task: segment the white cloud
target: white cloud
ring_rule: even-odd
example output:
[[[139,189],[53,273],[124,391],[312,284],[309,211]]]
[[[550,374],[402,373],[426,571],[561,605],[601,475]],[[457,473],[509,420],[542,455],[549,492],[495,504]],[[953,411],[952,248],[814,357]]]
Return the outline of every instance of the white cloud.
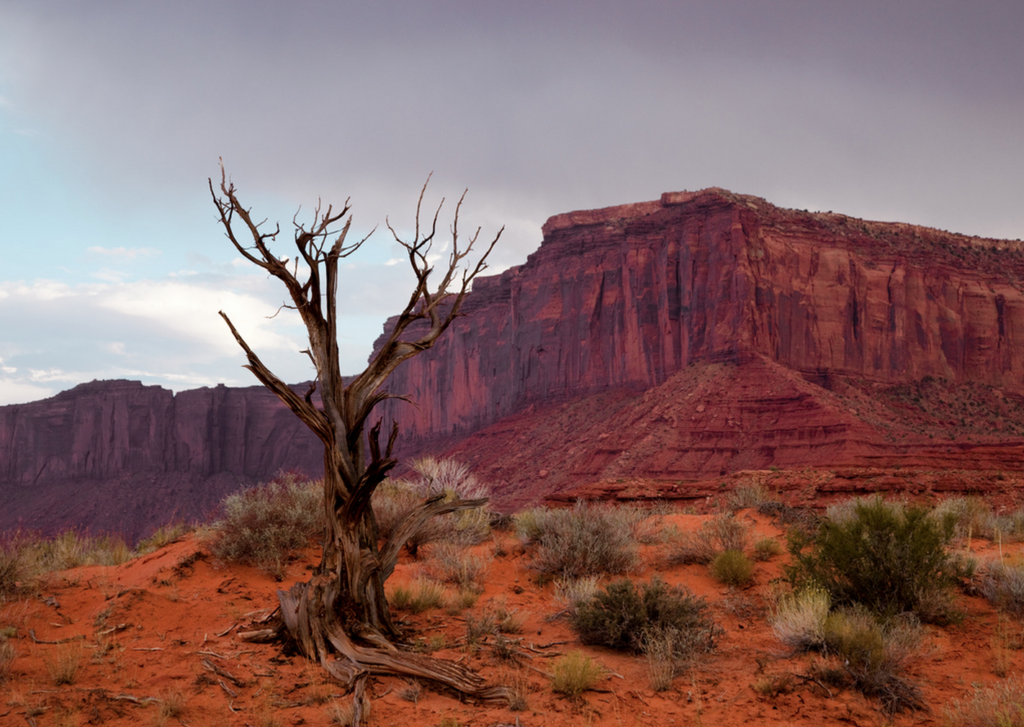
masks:
[[[217,313],[222,310],[230,317],[235,326],[251,346],[257,350],[293,350],[300,348],[293,339],[280,333],[269,324],[270,317],[275,315],[278,309],[265,300],[250,294],[244,294],[191,282],[177,281],[142,281],[113,286],[99,296],[98,305],[103,308],[146,320],[169,331],[198,340],[223,354],[236,351],[237,345],[228,333],[225,324]]]
[[[0,376],[0,406],[4,405],[25,403],[49,397],[58,392],[55,388],[39,386],[21,381]]]

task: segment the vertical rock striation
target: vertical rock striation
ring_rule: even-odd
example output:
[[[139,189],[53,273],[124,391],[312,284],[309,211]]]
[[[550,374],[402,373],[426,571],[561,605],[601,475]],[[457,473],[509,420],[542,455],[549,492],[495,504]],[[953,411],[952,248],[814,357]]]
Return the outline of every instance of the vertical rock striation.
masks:
[[[694,193],[666,193],[657,201],[558,215],[543,225],[544,242],[525,264],[489,278],[478,279],[460,318],[434,349],[403,364],[389,382],[390,392],[410,396],[417,408],[393,399],[387,413],[401,422],[404,436],[421,445],[472,432],[530,405],[621,387],[643,390],[658,386],[678,371],[699,362],[739,362],[760,356],[822,383],[836,377],[888,384],[934,377],[956,382],[981,382],[1013,392],[1024,390],[1024,259],[1020,243],[967,237],[903,224],[867,222],[839,215],[779,209],[760,199],[712,189]]]

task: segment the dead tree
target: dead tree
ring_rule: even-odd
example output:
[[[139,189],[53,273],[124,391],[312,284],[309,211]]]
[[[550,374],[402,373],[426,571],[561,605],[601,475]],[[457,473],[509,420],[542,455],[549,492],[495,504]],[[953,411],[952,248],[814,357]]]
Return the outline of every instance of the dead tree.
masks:
[[[246,633],[248,640],[290,640],[303,655],[320,663],[331,675],[360,694],[367,674],[399,674],[434,680],[480,700],[507,698],[506,688],[488,685],[477,674],[457,664],[399,650],[393,643],[397,635],[385,597],[384,582],[393,572],[401,547],[424,522],[434,516],[485,504],[486,500],[445,500],[437,496],[420,504],[384,543],[380,543],[370,497],[396,463],[392,453],[398,430],[396,423],[382,445],[380,420],[369,426],[374,407],[389,396],[380,388],[400,363],[432,347],[457,315],[473,279],[486,268],[486,260],[502,233],[498,232],[472,267],[462,268],[478,239],[479,230],[463,242],[458,229],[462,198],[455,207],[447,264],[435,286],[429,285],[433,269],[428,259],[437,231],[440,204],[428,228],[419,226],[426,183],[417,203],[414,239],[404,241],[388,222],[393,237],[405,249],[416,283],[402,312],[364,371],[345,385],[339,368],[337,291],[339,261],[357,251],[367,238],[350,243],[347,238],[351,225],[348,199],[340,210],[318,204],[308,227],[293,220],[296,257],[279,257],[270,249],[280,232],[279,224],[270,232],[239,201],[222,165],[219,194],[211,178],[209,187],[226,235],[242,257],[280,280],[307,329],[310,347],[305,351],[316,369],[316,378],[304,396],[297,394],[263,364],[224,312],[220,313],[247,357],[249,369],[261,383],[276,394],[324,444],[323,498],[326,520],[321,559],[310,580],[278,593],[279,607],[261,628]],[[312,396],[319,389],[319,406]]]

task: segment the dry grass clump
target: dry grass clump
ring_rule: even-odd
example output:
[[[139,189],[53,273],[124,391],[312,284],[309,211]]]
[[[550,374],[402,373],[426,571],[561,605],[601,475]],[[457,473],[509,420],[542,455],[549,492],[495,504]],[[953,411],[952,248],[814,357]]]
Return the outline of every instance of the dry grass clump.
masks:
[[[3,598],[17,590],[18,585],[27,575],[27,565],[25,561],[25,552],[18,536],[9,536],[0,541],[0,598]]]
[[[563,694],[572,699],[578,698],[583,692],[593,688],[604,676],[605,672],[601,665],[578,650],[574,650],[556,659],[553,665],[552,690],[557,693]]]
[[[354,697],[343,703],[335,701],[328,707],[326,712],[329,724],[339,727],[350,727],[356,723],[356,704]],[[371,701],[367,695],[363,694],[360,699],[360,722],[365,724],[371,713]]]
[[[798,651],[820,649],[825,644],[825,623],[830,610],[831,600],[827,591],[819,586],[812,584],[799,591],[783,596],[777,603],[769,618],[769,623],[775,636],[786,645]]]
[[[738,485],[728,496],[726,502],[726,507],[732,511],[749,508],[756,508],[764,503],[776,501],[779,497],[769,491],[760,483]]]
[[[4,635],[0,637],[0,682],[5,681],[10,672],[16,655],[14,647],[7,636]]]
[[[977,688],[971,698],[964,700],[952,700],[946,708],[943,721],[944,727],[1024,727],[1024,677],[1014,676],[989,688]]]
[[[711,563],[710,570],[712,577],[726,585],[737,587],[748,585],[753,579],[754,564],[741,550],[727,550],[718,554]]]
[[[440,581],[454,584],[462,590],[471,590],[482,593],[489,563],[483,558],[467,551],[464,547],[449,542],[432,545],[430,549],[426,567],[428,575]]]
[[[161,526],[148,537],[140,541],[135,548],[137,554],[144,554],[158,550],[177,540],[187,533],[194,531],[197,527],[187,525],[181,522],[176,522]]]
[[[738,521],[732,513],[723,513],[702,524],[696,533],[683,533],[669,549],[668,560],[671,565],[696,563],[705,564],[711,563],[718,554],[729,550],[742,552],[746,547],[749,537],[750,528]]]
[[[991,603],[999,609],[1019,617],[1024,615],[1024,563],[1001,561],[996,560],[989,563],[985,566],[981,584],[981,592]]]
[[[441,607],[445,600],[445,591],[443,586],[435,581],[427,580],[417,580],[406,586],[396,586],[391,590],[389,600],[392,606],[398,609],[407,610],[414,614],[418,614],[428,610]]]
[[[574,508],[533,512],[525,518],[517,518],[517,529],[522,533],[526,528],[530,533],[528,540],[537,543],[532,567],[543,573],[564,578],[578,578],[604,573],[623,573],[635,567],[639,562],[638,544],[634,536],[635,514],[626,509],[598,506],[578,501]]]
[[[0,599],[15,591],[18,583],[30,580],[45,573],[89,565],[119,565],[137,555],[118,535],[94,536],[68,529],[46,540],[35,534],[18,531],[4,535],[0,543]]]
[[[553,593],[554,599],[562,608],[559,615],[563,614],[574,617],[580,605],[589,602],[596,594],[598,590],[598,576],[588,576],[581,578],[559,578],[555,580]]]
[[[160,701],[157,720],[159,724],[163,724],[169,719],[176,719],[180,720],[187,712],[188,699],[184,693],[178,690],[173,690],[164,694]]]
[[[68,645],[60,645],[50,657],[44,658],[44,662],[48,676],[55,686],[68,685],[74,684],[80,670],[83,658],[83,650],[79,647]]]
[[[777,539],[769,537],[763,537],[754,542],[752,549],[752,559],[759,562],[765,562],[776,556],[782,554],[783,548]]]
[[[373,494],[372,502],[380,536],[387,539],[403,521],[409,513],[429,497],[442,496],[446,501],[488,498],[491,490],[486,484],[479,482],[466,465],[450,459],[423,458],[412,463],[413,477],[407,480],[388,480],[381,484]],[[470,545],[480,543],[490,535],[491,512],[484,508],[472,508],[434,517],[426,521],[409,539],[405,545],[414,557],[421,546],[434,542],[442,542]]]
[[[286,475],[265,485],[246,489],[225,498],[222,504],[224,518],[211,526],[214,532],[211,547],[214,556],[224,561],[254,566],[269,573],[278,579],[283,578],[285,567],[295,551],[308,545],[312,537],[323,532],[324,525],[322,485],[318,482],[301,482],[293,475]]]
[[[921,688],[904,676],[910,661],[916,654],[921,638],[920,624],[914,617],[894,619],[883,625],[876,616],[863,609],[847,608],[831,613],[825,623],[825,643],[827,652],[836,656],[841,661],[857,689],[867,696],[878,698],[885,713],[892,714],[925,708]]]

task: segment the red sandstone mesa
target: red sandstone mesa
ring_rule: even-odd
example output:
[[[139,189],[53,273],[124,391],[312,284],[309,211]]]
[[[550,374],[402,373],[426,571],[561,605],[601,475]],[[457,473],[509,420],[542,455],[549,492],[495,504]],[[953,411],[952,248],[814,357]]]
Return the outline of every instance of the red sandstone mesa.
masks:
[[[543,244],[523,265],[477,281],[460,317],[436,347],[402,365],[389,381],[390,392],[410,396],[418,406],[392,400],[383,410],[400,421],[405,453],[448,450],[469,461],[498,486],[498,504],[512,506],[579,485],[626,478],[682,482],[750,468],[853,465],[1020,469],[1024,428],[1024,245],[1019,242],[973,238],[920,227],[781,209],[757,198],[711,189],[693,193],[668,193],[656,201],[554,216],[545,224]],[[259,387],[202,389],[178,394],[129,382],[96,382],[34,404],[0,407],[0,528],[22,523],[47,527],[89,502],[85,524],[135,534],[170,517],[198,515],[237,485],[270,478],[281,468],[320,472],[318,445],[287,410]],[[673,485],[695,496],[704,486]]]

